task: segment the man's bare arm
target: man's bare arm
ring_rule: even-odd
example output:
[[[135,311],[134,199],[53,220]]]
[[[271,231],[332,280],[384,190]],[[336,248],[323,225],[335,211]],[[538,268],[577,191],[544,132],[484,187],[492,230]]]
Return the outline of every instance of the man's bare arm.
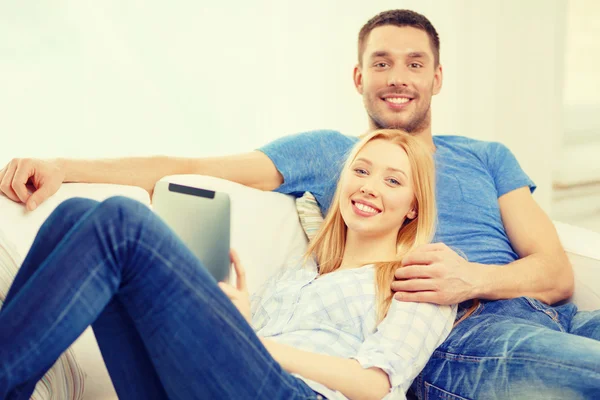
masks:
[[[263,152],[256,151],[238,155],[209,158],[181,158],[161,156],[97,160],[60,159],[52,160],[26,159],[14,159],[0,171],[0,192],[15,201],[25,203],[30,211],[55,193],[63,182],[107,183],[139,186],[152,193],[155,183],[165,176],[179,174],[198,174],[218,177],[263,190],[272,190],[283,184],[283,178],[271,160]],[[26,186],[29,181],[34,187],[34,192],[30,194]]]
[[[574,287],[574,279],[573,270],[560,241],[553,223],[545,213],[533,199],[528,188],[521,188],[508,193],[499,198],[500,210],[505,229],[513,248],[521,258],[516,261],[504,266],[494,267],[490,270],[486,286],[482,288],[485,298],[510,298],[522,296],[534,297],[548,304],[552,304],[570,297],[573,293]]]
[[[397,299],[404,301],[429,302],[439,304],[453,304],[475,298],[495,300],[526,296],[535,298],[549,304],[554,304],[571,296],[574,289],[574,279],[572,267],[560,242],[556,231],[551,221],[534,200],[526,186],[499,197],[500,210],[504,226],[513,248],[521,259],[505,265],[486,265],[467,261],[443,243],[430,244],[422,246],[403,258],[402,263],[405,267],[397,269],[395,273],[396,280],[391,284]]]

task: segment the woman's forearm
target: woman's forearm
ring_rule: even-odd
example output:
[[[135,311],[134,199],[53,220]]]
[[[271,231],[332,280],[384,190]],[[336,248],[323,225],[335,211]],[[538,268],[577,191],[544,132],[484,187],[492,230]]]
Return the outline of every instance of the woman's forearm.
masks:
[[[355,360],[308,352],[267,339],[261,338],[262,342],[273,357],[287,372],[296,373],[306,378],[323,384],[331,389],[337,390],[350,399],[381,399],[390,392],[390,383],[387,374],[379,368],[364,368]]]

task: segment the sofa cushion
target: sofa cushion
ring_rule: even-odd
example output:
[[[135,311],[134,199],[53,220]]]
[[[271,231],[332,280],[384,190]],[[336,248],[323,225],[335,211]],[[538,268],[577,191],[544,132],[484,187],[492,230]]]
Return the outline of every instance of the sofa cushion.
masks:
[[[301,225],[309,241],[312,240],[318,231],[324,219],[315,197],[309,192],[305,192],[302,197],[296,198],[296,206]]]
[[[37,384],[31,399],[36,400],[57,400],[82,399],[84,390],[84,374],[77,361],[72,349],[68,349],[57,361],[54,365]],[[22,261],[14,247],[8,240],[2,230],[0,230],[0,307],[2,306],[12,282]]]

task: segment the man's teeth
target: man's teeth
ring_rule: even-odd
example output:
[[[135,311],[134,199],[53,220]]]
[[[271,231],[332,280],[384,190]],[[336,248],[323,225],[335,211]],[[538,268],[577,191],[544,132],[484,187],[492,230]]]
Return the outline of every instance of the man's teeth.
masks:
[[[390,102],[397,104],[402,104],[406,103],[410,101],[410,99],[406,98],[395,98],[392,97],[384,99],[387,101]]]
[[[371,207],[361,203],[355,203],[356,207],[360,210],[364,212],[373,213],[378,213],[378,210],[375,209]]]

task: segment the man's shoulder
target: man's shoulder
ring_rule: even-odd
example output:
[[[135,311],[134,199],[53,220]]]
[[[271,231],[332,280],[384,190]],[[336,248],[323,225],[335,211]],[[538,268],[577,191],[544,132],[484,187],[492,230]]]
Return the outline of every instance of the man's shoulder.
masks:
[[[492,144],[493,142],[476,139],[464,136],[456,135],[434,135],[434,142],[437,144],[447,145],[462,146],[474,146],[472,145],[481,146],[486,146]]]
[[[437,147],[441,147],[454,152],[466,151],[477,156],[482,156],[506,147],[499,142],[482,140],[456,135],[434,135],[434,142]]]
[[[282,158],[284,161],[296,158],[300,153],[312,157],[316,153],[325,153],[334,155],[339,154],[345,154],[353,145],[357,139],[347,136],[336,130],[326,129],[319,129],[292,134],[281,137],[263,146],[258,149],[275,161]]]
[[[323,142],[332,142],[352,145],[360,139],[358,137],[345,135],[339,131],[331,129],[319,129],[310,131],[299,133],[295,136],[302,137],[306,137]]]

